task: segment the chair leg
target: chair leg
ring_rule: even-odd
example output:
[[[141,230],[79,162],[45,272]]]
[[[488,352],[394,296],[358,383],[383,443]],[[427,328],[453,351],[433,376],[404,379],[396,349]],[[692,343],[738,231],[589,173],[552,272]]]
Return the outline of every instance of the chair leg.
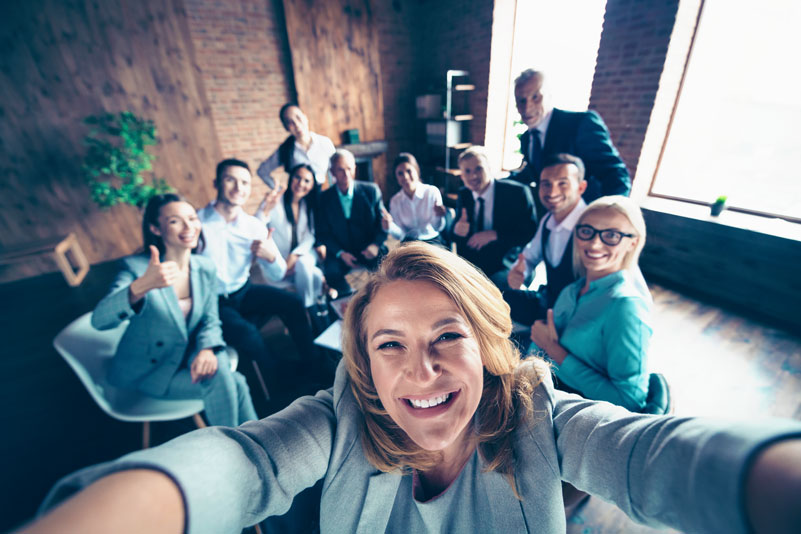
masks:
[[[142,441],[142,449],[146,449],[149,448],[150,436],[150,422],[146,420],[143,424]]]
[[[206,428],[207,426],[200,413],[196,413],[193,417],[193,419],[198,429],[199,428]]]
[[[270,402],[270,397],[269,392],[257,362],[253,361],[252,360],[252,364],[257,377],[261,388],[265,397],[266,401]]]

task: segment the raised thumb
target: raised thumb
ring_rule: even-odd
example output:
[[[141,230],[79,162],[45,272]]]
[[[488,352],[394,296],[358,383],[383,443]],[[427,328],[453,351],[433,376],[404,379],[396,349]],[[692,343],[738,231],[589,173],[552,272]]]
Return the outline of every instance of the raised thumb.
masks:
[[[149,247],[151,256],[150,259],[150,263],[156,265],[160,264],[160,254],[158,248],[154,245],[150,245]]]
[[[268,229],[267,240],[273,239],[272,238],[273,234],[276,228],[272,227]]]
[[[466,220],[467,218],[467,213],[466,208],[463,208],[462,210],[461,219]]]

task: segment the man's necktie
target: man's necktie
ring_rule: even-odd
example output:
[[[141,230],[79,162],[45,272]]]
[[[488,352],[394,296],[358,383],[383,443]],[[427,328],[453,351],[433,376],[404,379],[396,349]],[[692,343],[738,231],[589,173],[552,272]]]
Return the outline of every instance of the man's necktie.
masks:
[[[476,226],[476,232],[480,232],[484,230],[485,211],[484,209],[485,203],[485,199],[479,196],[478,201],[479,205]]]
[[[535,129],[530,131],[531,142],[531,146],[529,162],[532,166],[535,173],[535,181],[538,182],[539,174],[542,169],[543,160],[542,153],[542,144],[540,138],[540,131]]]

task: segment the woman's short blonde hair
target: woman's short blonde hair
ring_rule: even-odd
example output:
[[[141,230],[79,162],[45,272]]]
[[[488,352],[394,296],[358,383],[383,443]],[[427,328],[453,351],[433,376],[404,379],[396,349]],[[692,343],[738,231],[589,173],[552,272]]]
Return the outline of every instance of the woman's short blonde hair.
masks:
[[[388,254],[377,271],[371,275],[368,282],[351,300],[346,313],[343,337],[343,353],[353,392],[364,416],[362,441],[367,459],[379,469],[386,472],[411,468],[425,470],[437,464],[441,454],[424,450],[417,446],[390,417],[380,401],[372,378],[367,343],[366,320],[372,300],[381,288],[395,281],[423,281],[434,285],[451,298],[471,326],[480,351],[484,368],[484,385],[475,420],[474,435],[480,452],[491,469],[513,477],[513,462],[511,436],[521,415],[530,415],[532,407],[531,399],[534,388],[541,380],[541,375],[530,365],[521,365],[519,352],[509,338],[512,327],[509,310],[499,291],[486,276],[468,262],[443,248],[420,242],[413,242],[400,246]]]
[[[600,211],[613,210],[623,214],[631,224],[637,237],[637,245],[623,257],[622,269],[627,269],[637,264],[646,239],[646,228],[641,209],[631,198],[619,195],[612,195],[599,198],[592,202],[580,216],[576,226],[581,225],[589,214]],[[577,277],[582,277],[586,275],[586,269],[583,264],[577,244],[577,239],[574,228],[573,245],[573,270]]]

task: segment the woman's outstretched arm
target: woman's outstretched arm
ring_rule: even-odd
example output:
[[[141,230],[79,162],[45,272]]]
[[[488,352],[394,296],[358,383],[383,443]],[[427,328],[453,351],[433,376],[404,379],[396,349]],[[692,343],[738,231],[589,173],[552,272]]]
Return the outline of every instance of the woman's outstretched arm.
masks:
[[[41,534],[57,532],[65,534],[102,534],[113,532],[122,534],[146,532],[156,534],[181,534],[184,530],[185,515],[183,498],[177,485],[166,475],[160,471],[144,469],[135,469],[115,473],[100,479],[38,520],[21,529],[18,534]]]
[[[746,488],[746,504],[751,525],[756,533],[787,534],[801,532],[801,439],[791,439],[778,442],[769,446],[759,453],[749,472]]]

